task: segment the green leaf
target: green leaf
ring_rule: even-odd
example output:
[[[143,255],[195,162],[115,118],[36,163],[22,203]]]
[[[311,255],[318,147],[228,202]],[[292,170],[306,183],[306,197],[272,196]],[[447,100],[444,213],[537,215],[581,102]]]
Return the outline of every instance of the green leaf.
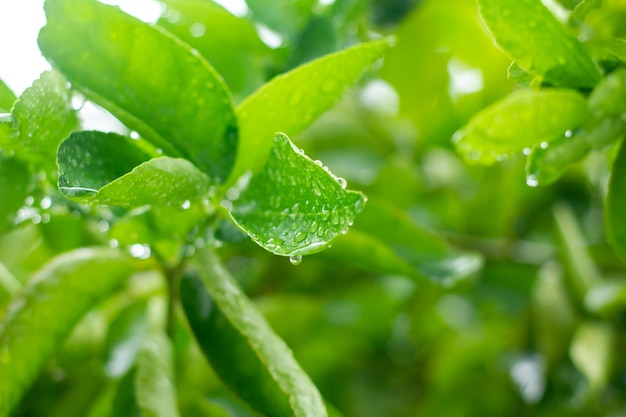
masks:
[[[341,261],[355,264],[372,270],[389,274],[399,274],[418,279],[426,278],[443,285],[450,285],[477,272],[482,266],[482,258],[477,254],[460,252],[449,246],[445,240],[436,234],[417,225],[398,209],[373,198],[366,206],[355,222],[354,229],[348,235],[337,240],[328,251],[327,255]]]
[[[278,132],[283,132],[289,136],[298,134],[311,124],[314,120],[330,108],[358,78],[368,66],[381,57],[388,47],[389,40],[379,40],[358,45],[343,51],[323,57],[276,77],[264,85],[255,93],[247,98],[237,109],[240,136],[239,151],[230,180],[231,184],[249,169],[256,171],[262,167],[271,151],[274,135]]]
[[[529,88],[531,84],[536,78],[532,75],[528,73],[524,70],[514,61],[513,61],[507,70],[507,78],[515,82],[520,86],[527,88]]]
[[[15,95],[7,85],[0,79],[0,112],[6,112],[10,111],[16,99]]]
[[[127,207],[135,207],[147,204],[165,204],[178,206],[203,197],[209,188],[209,179],[190,162],[180,158],[161,157],[150,159],[150,155],[138,147],[132,139],[113,133],[105,133],[93,131],[75,133],[62,143],[59,149],[58,158],[60,172],[59,188],[65,196],[85,203],[117,205]]]
[[[565,172],[569,165],[582,159],[589,153],[591,149],[584,136],[580,132],[576,132],[570,137],[561,137],[542,146],[535,146],[529,156],[526,167],[526,181],[528,186],[543,186],[548,185],[556,181]]]
[[[180,415],[177,406],[176,391],[173,378],[174,372],[172,361],[172,348],[169,340],[165,334],[157,333],[148,337],[138,358],[137,369],[135,377],[135,390],[137,401],[143,417],[176,417]]]
[[[315,4],[315,0],[246,0],[246,3],[251,10],[256,20],[260,21],[272,29],[290,36],[295,36],[302,30],[311,16]]]
[[[134,130],[173,157],[183,157],[192,161],[204,172],[217,181],[225,180],[232,167],[237,147],[237,131],[234,111],[229,93],[222,79],[210,65],[188,46],[159,27],[152,27],[123,13],[119,9],[90,0],[51,0],[44,3],[48,22],[39,34],[39,45],[45,57],[88,97],[108,110]]]
[[[14,104],[12,112],[16,127],[12,137],[11,147],[20,158],[41,163],[50,171],[55,169],[56,152],[60,142],[79,124],[76,115],[71,105],[71,96],[65,79],[59,74],[53,71],[48,71],[41,74],[39,79],[35,81],[31,87],[27,88]]]
[[[292,353],[282,340],[274,333],[252,302],[244,295],[228,272],[220,265],[215,255],[209,249],[200,250],[194,260],[201,280],[190,275],[181,281],[181,298],[190,324],[203,351],[222,380],[241,397],[261,413],[278,417],[326,417],[327,413],[322,398],[313,384],[295,360]]]
[[[543,90],[538,92],[532,91],[518,91],[491,105],[472,117],[468,124],[455,134],[454,141],[459,152],[469,161],[485,164],[490,164],[501,158],[545,142],[554,140],[568,131],[581,126],[589,117],[587,102],[583,96],[572,90]]]
[[[359,192],[345,190],[345,180],[335,177],[324,167],[305,156],[284,134],[276,134],[270,157],[262,170],[250,178],[247,188],[242,184],[242,195],[232,201],[231,216],[238,226],[252,237],[254,241],[265,249],[277,255],[297,257],[322,251],[336,236],[346,232],[356,216],[361,210],[366,200],[365,196]]]
[[[106,339],[106,346],[105,371],[108,376],[114,378],[120,377],[127,373],[134,364],[138,353],[142,345],[148,329],[145,303],[140,302],[132,304],[124,309],[111,321]]]
[[[615,337],[615,332],[607,323],[599,322],[583,322],[578,328],[574,334],[570,351],[570,355],[573,362],[587,378],[593,391],[603,388],[609,377],[611,370],[613,351],[613,344]]]
[[[0,156],[0,234],[11,228],[16,214],[18,210],[23,204],[30,191],[31,179],[31,174],[27,165],[15,158]]]
[[[602,42],[601,41],[601,46],[605,52],[623,63],[626,63],[626,40],[622,39],[615,38]]]
[[[84,314],[117,289],[133,270],[132,261],[123,253],[117,250],[106,248],[85,248],[60,255],[48,263],[35,275],[10,304],[0,322],[0,416],[6,416],[36,378],[41,368]]]
[[[601,74],[581,44],[575,39],[568,36],[561,24],[539,0],[523,0],[512,2],[505,0],[479,0],[480,12],[496,42],[510,58],[516,61],[525,71],[540,77],[556,86],[571,87],[592,87],[600,80]]]
[[[612,163],[611,171],[606,198],[605,211],[605,229],[607,240],[615,250],[622,258],[626,259],[626,229],[623,223],[623,216],[626,211],[626,146],[623,140]]]
[[[167,9],[157,23],[174,34],[200,52],[218,72],[224,79],[235,97],[244,98],[262,85],[265,79],[265,67],[271,51],[260,39],[258,34],[251,22],[247,19],[236,17],[221,6],[211,1],[203,0],[166,0]]]
[[[595,314],[598,314],[608,318],[622,311],[626,308],[626,281],[620,280],[616,281],[604,282],[596,285],[587,292],[584,300],[584,304],[587,310]]]

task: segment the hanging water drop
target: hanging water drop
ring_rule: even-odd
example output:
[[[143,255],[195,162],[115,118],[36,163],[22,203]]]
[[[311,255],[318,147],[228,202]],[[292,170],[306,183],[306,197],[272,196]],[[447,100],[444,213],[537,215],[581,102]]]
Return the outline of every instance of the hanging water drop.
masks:
[[[531,187],[535,187],[539,185],[539,181],[538,180],[534,174],[532,174],[528,176],[526,180],[526,184]]]
[[[302,255],[296,254],[290,256],[289,260],[292,265],[299,265],[302,261]]]
[[[190,200],[186,200],[182,203],[181,207],[183,210],[187,210],[191,207],[191,203]]]
[[[336,179],[337,183],[341,186],[342,189],[345,189],[347,186],[347,182],[344,178],[340,177],[337,177]]]

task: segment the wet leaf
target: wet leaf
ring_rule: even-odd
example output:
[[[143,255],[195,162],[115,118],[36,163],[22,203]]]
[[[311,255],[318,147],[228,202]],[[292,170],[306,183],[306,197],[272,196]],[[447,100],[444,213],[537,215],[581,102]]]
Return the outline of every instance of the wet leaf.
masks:
[[[71,105],[71,96],[65,80],[61,75],[53,71],[48,71],[41,74],[40,78],[34,82],[32,86],[26,89],[14,104],[12,111],[14,122],[14,130],[11,136],[12,140],[11,147],[20,158],[42,164],[49,172],[55,170],[56,152],[60,142],[73,130],[77,127],[78,121],[74,110]]]
[[[283,132],[291,137],[301,132],[317,118],[331,107],[371,64],[382,56],[390,43],[386,39],[361,44],[346,50],[320,58],[274,78],[238,106],[237,115],[239,121],[240,147],[235,166],[231,175],[232,183],[248,169],[255,171],[262,167],[271,151],[274,135],[278,132]]]
[[[321,165],[308,158],[283,134],[276,134],[271,154],[266,164],[261,171],[249,178],[249,183],[241,186],[241,197],[232,200],[231,216],[240,228],[250,235],[254,241],[265,249],[277,255],[299,257],[321,251],[336,237],[347,230],[357,214],[361,211],[366,199],[361,192],[344,190],[345,180],[336,177]]]
[[[510,58],[515,60],[521,68],[534,75],[539,76],[555,86],[572,87],[592,87],[600,80],[601,74],[581,44],[575,39],[568,36],[561,24],[539,0],[527,0],[512,2],[505,0],[479,0],[480,12],[496,42]]]
[[[189,274],[181,283],[181,298],[190,324],[203,351],[220,377],[228,386],[253,407],[263,414],[281,417],[326,417],[327,413],[322,398],[313,384],[294,359],[292,353],[282,340],[274,333],[256,307],[241,291],[231,276],[219,263],[215,255],[208,250],[203,250],[194,258],[199,278]]]
[[[493,104],[475,115],[454,137],[455,144],[458,150],[468,161],[485,164],[491,164],[499,158],[531,148],[543,142],[549,142],[565,134],[565,132],[581,126],[589,117],[587,102],[583,96],[572,90],[544,90],[538,91],[518,91]]]
[[[113,133],[104,133],[95,131],[77,132],[61,144],[57,157],[60,171],[59,188],[64,195],[84,203],[117,205],[127,207],[135,207],[147,204],[165,204],[179,206],[202,198],[209,188],[209,179],[190,162],[182,158],[159,157],[150,159],[150,154],[140,149],[132,139]]]
[[[119,9],[90,0],[52,0],[45,3],[47,24],[39,34],[39,45],[45,57],[88,97],[111,112],[129,127],[173,157],[183,157],[193,162],[204,172],[217,181],[224,180],[232,168],[237,146],[237,133],[235,116],[229,92],[221,78],[209,64],[188,46],[159,27],[152,27],[123,13]]]
[[[552,183],[559,179],[569,166],[569,165],[582,159],[589,153],[591,149],[584,136],[577,132],[573,134],[571,138],[562,137],[550,142],[548,146],[535,146],[529,156],[526,167],[526,181],[529,186],[544,186]]]
[[[16,99],[15,95],[7,85],[0,79],[0,112],[9,112],[11,109]]]
[[[4,157],[0,156],[0,234],[11,228],[17,212],[24,202],[30,191],[31,179],[31,173],[26,164],[13,157]]]
[[[176,389],[174,383],[174,372],[172,360],[172,348],[168,338],[165,334],[157,333],[148,337],[139,355],[135,380],[135,391],[138,405],[143,417],[176,417],[180,415],[177,406]]]
[[[6,416],[34,381],[42,367],[83,315],[113,292],[132,272],[132,261],[120,251],[106,248],[86,248],[63,254],[55,258],[42,268],[10,303],[0,323],[0,415]]]

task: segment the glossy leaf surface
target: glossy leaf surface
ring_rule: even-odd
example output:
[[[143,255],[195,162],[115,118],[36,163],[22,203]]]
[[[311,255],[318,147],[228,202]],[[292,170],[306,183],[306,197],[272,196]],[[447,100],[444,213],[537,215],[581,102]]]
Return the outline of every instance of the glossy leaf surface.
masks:
[[[208,189],[209,179],[190,162],[182,158],[159,157],[150,159],[150,154],[140,149],[132,139],[116,134],[91,131],[76,133],[62,143],[57,156],[60,170],[59,187],[64,195],[84,202],[134,207],[149,204],[157,204],[180,205],[187,201],[200,199]]]
[[[184,157],[194,162],[204,172],[218,181],[225,179],[232,167],[237,147],[237,127],[229,93],[221,78],[207,62],[185,44],[158,27],[152,27],[123,13],[120,9],[89,0],[54,0],[46,2],[47,25],[40,31],[39,44],[44,56],[90,98],[107,109],[134,130],[173,157]]]
[[[454,137],[455,144],[460,153],[469,161],[478,163],[489,164],[494,162],[499,158],[556,139],[567,131],[581,126],[589,116],[587,102],[583,96],[573,90],[546,90],[538,92],[528,91],[518,91],[497,102],[478,113]]]
[[[84,248],[58,256],[40,270],[11,302],[0,322],[0,415],[6,416],[37,376],[41,368],[62,342],[72,328],[84,314],[113,292],[129,276],[133,269],[132,262],[127,256],[118,250],[98,248]]]
[[[265,162],[272,147],[274,135],[278,132],[283,132],[289,136],[297,135],[323,113],[328,110],[373,62],[380,58],[388,47],[389,41],[381,40],[358,45],[344,51],[329,55],[301,66],[291,71],[276,77],[264,85],[237,107],[237,116],[239,121],[240,143],[240,151],[230,181],[235,180],[248,169],[255,171],[261,168]]]
[[[242,186],[242,195],[233,201],[232,219],[257,243],[267,250],[278,255],[290,256],[299,256],[319,252],[333,239],[348,228],[365,203],[366,197],[360,192],[344,190],[345,180],[335,177],[325,168],[307,157],[283,134],[276,134],[271,154],[266,164],[261,171],[251,177],[247,186]]]
[[[582,46],[577,40],[568,36],[561,24],[539,0],[525,0],[513,2],[505,0],[479,0],[480,12],[498,45],[527,72],[541,77],[555,86],[592,87],[600,80],[600,72]]]
[[[176,417],[180,415],[177,407],[176,390],[174,382],[174,371],[172,361],[172,349],[170,341],[165,334],[157,333],[147,338],[138,358],[137,370],[135,376],[135,393],[138,405],[142,416],[149,417]]]
[[[263,414],[281,417],[326,417],[327,413],[321,396],[306,374],[301,369],[286,344],[274,333],[256,307],[243,293],[228,272],[222,267],[214,254],[204,249],[194,258],[200,280],[191,276],[184,279],[181,289],[181,296],[189,322],[204,352],[222,379],[238,394]],[[214,343],[215,337],[224,338],[229,343]]]

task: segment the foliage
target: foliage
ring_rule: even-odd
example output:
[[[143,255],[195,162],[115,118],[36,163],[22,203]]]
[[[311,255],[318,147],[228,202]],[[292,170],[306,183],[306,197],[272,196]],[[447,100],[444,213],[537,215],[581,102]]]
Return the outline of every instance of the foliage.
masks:
[[[626,148],[621,144],[626,126],[626,8],[619,1],[565,0],[544,5],[540,0],[358,1],[247,1],[248,13],[240,18],[210,0],[162,0],[162,16],[152,25],[97,0],[45,0],[46,24],[38,36],[39,48],[52,67],[17,97],[0,82],[0,416],[361,416],[621,415],[626,408],[625,364],[618,352],[624,341],[626,235],[620,218],[626,206]],[[125,128],[110,132],[82,129],[84,99],[115,115]],[[268,46],[260,36],[270,30],[281,44]]]

